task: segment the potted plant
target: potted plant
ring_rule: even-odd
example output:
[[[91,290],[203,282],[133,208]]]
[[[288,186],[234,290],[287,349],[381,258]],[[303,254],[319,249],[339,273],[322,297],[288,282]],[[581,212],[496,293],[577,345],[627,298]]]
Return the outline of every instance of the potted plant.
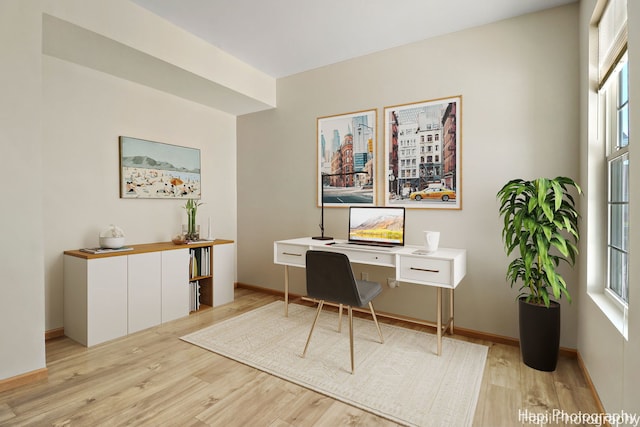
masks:
[[[540,178],[533,180],[514,179],[505,184],[497,194],[500,202],[499,212],[504,221],[502,237],[506,254],[510,255],[515,251],[519,256],[509,263],[506,275],[511,287],[520,280],[519,312],[520,344],[523,360],[527,366],[544,371],[554,371],[556,366],[559,350],[560,326],[560,305],[558,300],[564,295],[570,303],[571,298],[565,281],[557,270],[562,261],[574,266],[578,251],[579,231],[578,226],[579,216],[574,199],[570,192],[572,186],[579,195],[583,192],[573,179],[561,176],[554,179]]]
[[[184,208],[187,212],[187,229],[185,235],[185,240],[199,240],[199,228],[196,224],[196,218],[197,208],[203,203],[190,198],[185,204]]]

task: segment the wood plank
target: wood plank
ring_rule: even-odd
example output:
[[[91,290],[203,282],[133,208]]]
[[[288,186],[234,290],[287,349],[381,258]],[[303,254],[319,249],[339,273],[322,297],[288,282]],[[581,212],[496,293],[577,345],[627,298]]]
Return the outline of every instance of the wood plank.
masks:
[[[351,406],[344,404],[340,402],[334,401],[332,405],[325,411],[318,421],[310,425],[315,427],[334,426],[334,427],[349,426],[376,427],[374,426],[387,427],[396,427],[398,424]]]
[[[520,374],[521,363],[519,348],[507,345],[492,345],[490,348],[491,355],[487,358],[487,368],[485,372],[489,375],[489,384],[499,386],[513,390],[520,390],[521,379]]]
[[[4,423],[15,418],[15,414],[11,408],[7,403],[0,403],[0,423]]]
[[[591,390],[578,364],[570,360],[561,358],[558,362],[558,367],[554,374],[555,387],[559,402],[559,408],[565,413],[569,415],[574,415],[580,412],[585,413],[600,413],[602,412],[591,395]],[[566,425],[574,425],[578,426],[587,424],[577,423],[572,419],[564,423]]]
[[[473,422],[473,427],[491,427],[506,426],[513,427],[525,425],[519,419],[519,412],[522,407],[522,399],[520,391],[497,385],[488,384],[485,390],[481,390],[482,400],[479,400],[478,405],[482,407],[481,411],[476,410],[476,416]]]
[[[274,301],[282,300],[280,296],[236,287],[234,302],[202,312],[89,348],[84,347],[65,337],[50,340],[46,342],[48,380],[0,392],[0,424],[21,425],[175,425],[199,427],[212,424],[233,426],[258,425],[281,427],[331,426],[396,426],[393,422],[335,400],[182,341],[179,337]],[[456,339],[490,345],[473,425],[487,427],[521,425],[518,421],[518,410],[542,411],[556,408],[571,412],[595,412],[596,402],[576,358],[561,356],[555,373],[541,373],[525,366],[520,360],[519,349],[515,346],[489,342],[478,338],[453,335]],[[391,319],[380,321],[427,332],[428,327]]]
[[[541,419],[545,421],[537,423],[539,425],[558,426],[564,426],[553,421],[545,417],[551,415],[556,410],[561,408],[555,386],[554,373],[535,370],[523,364],[521,371],[522,407],[521,405],[522,410],[534,417],[535,420]],[[533,424],[531,422],[524,424]]]

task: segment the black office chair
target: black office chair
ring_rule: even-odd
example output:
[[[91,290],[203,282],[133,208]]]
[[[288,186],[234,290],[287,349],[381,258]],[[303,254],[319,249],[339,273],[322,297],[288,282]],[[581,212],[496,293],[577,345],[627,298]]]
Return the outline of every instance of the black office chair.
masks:
[[[307,296],[319,300],[317,312],[306,343],[302,356],[305,357],[310,340],[325,301],[336,303],[340,305],[340,314],[342,314],[342,305],[348,305],[348,312],[350,341],[351,371],[352,375],[354,371],[353,332],[352,306],[361,307],[368,305],[379,334],[381,343],[383,343],[383,337],[371,301],[383,291],[379,283],[355,279],[348,257],[345,254],[311,250],[306,252],[306,266]]]

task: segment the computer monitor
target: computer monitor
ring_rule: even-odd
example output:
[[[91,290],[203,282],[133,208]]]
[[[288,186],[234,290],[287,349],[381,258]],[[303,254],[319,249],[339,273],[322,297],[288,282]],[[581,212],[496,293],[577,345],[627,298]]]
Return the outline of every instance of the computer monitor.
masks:
[[[404,246],[405,215],[405,209],[402,207],[359,207],[351,206],[349,213],[349,242],[353,243],[378,245],[385,246]]]

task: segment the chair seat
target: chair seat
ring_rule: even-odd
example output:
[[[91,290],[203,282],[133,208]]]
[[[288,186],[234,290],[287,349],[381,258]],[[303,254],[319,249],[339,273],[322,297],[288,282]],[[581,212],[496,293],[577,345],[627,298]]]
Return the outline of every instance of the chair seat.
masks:
[[[367,281],[363,280],[356,280],[357,284],[357,288],[362,304],[360,307],[364,307],[378,295],[382,292],[382,288],[380,284],[376,282]]]

